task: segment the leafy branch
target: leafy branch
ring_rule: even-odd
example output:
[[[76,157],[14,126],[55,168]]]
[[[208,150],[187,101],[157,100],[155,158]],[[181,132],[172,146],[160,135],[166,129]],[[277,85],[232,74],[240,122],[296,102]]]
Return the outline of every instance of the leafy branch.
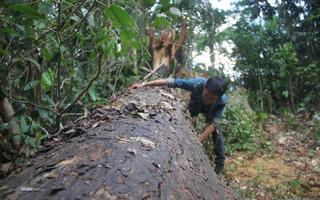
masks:
[[[78,31],[76,31],[70,36],[66,39],[61,41],[61,43],[63,43],[67,41],[75,35],[80,31],[80,28],[85,20],[86,19],[93,8],[96,2],[96,0],[94,2],[86,14],[86,16],[85,17],[81,19],[81,22],[78,29],[76,30]]]
[[[72,103],[61,111],[57,116],[57,125],[61,124],[60,123],[62,114],[64,114],[69,108],[73,107],[78,100],[88,91],[92,84],[99,76],[101,72],[102,64],[102,60],[104,52],[100,53],[95,49],[97,53],[99,56],[99,62],[98,71],[94,77],[91,80],[85,90],[82,91]],[[57,126],[59,130],[59,128],[61,126]]]
[[[40,105],[29,101],[23,101],[17,100],[13,98],[7,96],[7,98],[15,102],[22,104],[29,104],[35,106],[39,108],[42,108],[52,112],[57,115],[59,114],[59,113],[45,106]]]
[[[36,49],[47,43],[47,42],[51,40],[49,39],[39,45],[36,46],[36,47],[29,51],[20,58],[17,60],[13,61],[18,54],[24,49],[36,43],[42,39],[44,37],[50,33],[54,31],[54,29],[58,28],[59,30],[60,24],[62,24],[72,16],[75,12],[79,10],[86,1],[87,0],[83,0],[69,15],[60,22],[54,27],[48,30],[44,33],[37,39],[27,44],[20,48],[17,52],[12,55],[10,60],[7,66],[7,69],[3,77],[0,82],[0,88],[8,74],[12,69],[13,68],[15,63],[17,63]],[[4,58],[4,55],[1,60],[1,63]],[[60,21],[60,17],[59,15],[59,19]],[[67,38],[70,39],[71,37]],[[65,39],[64,43],[66,41]],[[59,14],[60,16],[60,11]],[[7,48],[9,48],[8,46]]]

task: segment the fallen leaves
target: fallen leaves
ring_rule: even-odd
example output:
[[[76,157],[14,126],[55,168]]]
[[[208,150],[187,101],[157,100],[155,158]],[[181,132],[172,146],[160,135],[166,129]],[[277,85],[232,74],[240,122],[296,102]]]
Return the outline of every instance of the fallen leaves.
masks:
[[[3,164],[0,170],[4,172],[9,170],[11,166],[12,168],[12,165],[13,167],[12,162],[8,162],[10,163]]]
[[[24,186],[19,190],[25,192],[30,192],[38,190],[37,189],[29,187]]]
[[[149,118],[149,114],[143,113],[134,113],[136,114],[131,114],[132,116],[142,118],[146,120],[150,119]]]
[[[100,152],[94,152],[94,153],[90,155],[90,160],[95,162],[96,161],[102,156],[102,153]]]
[[[57,179],[58,178],[58,174],[51,174],[45,177],[48,177],[46,178]]]
[[[289,192],[299,197],[311,198],[318,195],[320,191],[314,184],[320,182],[320,150],[312,132],[306,132],[305,130],[295,131],[289,130],[281,131],[281,125],[272,125],[273,132],[263,132],[271,142],[271,147],[263,151],[259,151],[259,155],[251,155],[244,152],[238,152],[232,157],[227,157],[226,166],[226,175],[224,175],[228,180],[229,184],[235,187],[239,187],[245,195],[251,195],[251,198],[260,200],[277,198],[287,196]],[[307,191],[302,185],[309,185]],[[267,125],[267,130],[269,130],[271,125]],[[240,163],[238,157],[243,157]],[[292,184],[295,180],[297,184]]]
[[[155,143],[151,141],[141,137],[130,137],[130,139],[141,143],[146,146],[153,147],[154,148],[155,147]]]

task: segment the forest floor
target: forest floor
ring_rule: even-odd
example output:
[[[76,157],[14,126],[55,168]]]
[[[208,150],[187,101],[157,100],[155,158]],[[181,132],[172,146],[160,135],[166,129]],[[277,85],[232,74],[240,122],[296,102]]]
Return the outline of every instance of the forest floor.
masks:
[[[285,126],[277,124],[267,124],[265,128],[260,129],[262,134],[269,139],[270,142],[268,147],[264,149],[259,149],[254,153],[250,152],[238,151],[231,155],[227,156],[225,169],[225,173],[221,176],[228,184],[237,189],[244,199],[254,199],[258,200],[267,199],[320,199],[320,145],[314,135],[313,127],[306,127],[302,130],[293,130],[289,129]]]

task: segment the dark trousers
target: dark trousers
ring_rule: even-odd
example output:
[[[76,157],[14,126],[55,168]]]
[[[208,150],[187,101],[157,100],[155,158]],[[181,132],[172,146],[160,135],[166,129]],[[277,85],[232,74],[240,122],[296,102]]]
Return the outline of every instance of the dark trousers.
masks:
[[[224,140],[222,132],[220,126],[218,127],[219,133],[219,138],[216,129],[212,134],[213,144],[217,146],[213,147],[215,148],[215,153],[216,157],[215,161],[216,165],[216,169],[219,171],[223,171],[224,166],[225,162],[224,144]],[[188,108],[190,113],[192,117],[197,116],[199,113],[195,111],[197,110],[195,108],[196,106],[193,100],[191,99],[190,99],[188,104]]]
[[[224,167],[225,161],[224,144],[224,140],[222,132],[220,126],[218,128],[219,132],[219,136],[218,137],[217,128],[212,134],[212,136],[213,144],[216,145],[214,151],[215,149],[215,151],[216,159],[215,157],[216,168],[218,171],[222,171]]]

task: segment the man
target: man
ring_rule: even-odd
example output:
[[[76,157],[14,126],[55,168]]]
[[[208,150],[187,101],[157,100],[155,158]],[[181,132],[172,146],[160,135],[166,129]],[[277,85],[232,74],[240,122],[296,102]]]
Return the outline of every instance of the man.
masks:
[[[166,85],[169,87],[176,87],[191,91],[191,98],[188,105],[188,108],[192,116],[196,116],[200,113],[206,114],[206,121],[210,124],[205,130],[199,137],[200,142],[203,142],[211,133],[212,135],[216,157],[215,161],[216,165],[215,170],[217,174],[222,174],[225,162],[224,145],[224,141],[222,133],[220,126],[220,121],[222,116],[222,112],[224,107],[227,102],[227,98],[225,94],[227,87],[225,81],[218,77],[212,76],[208,80],[202,77],[198,77],[193,79],[176,79],[170,78],[157,80],[144,83],[140,84],[135,84],[128,89],[140,88],[146,86],[159,86]]]

